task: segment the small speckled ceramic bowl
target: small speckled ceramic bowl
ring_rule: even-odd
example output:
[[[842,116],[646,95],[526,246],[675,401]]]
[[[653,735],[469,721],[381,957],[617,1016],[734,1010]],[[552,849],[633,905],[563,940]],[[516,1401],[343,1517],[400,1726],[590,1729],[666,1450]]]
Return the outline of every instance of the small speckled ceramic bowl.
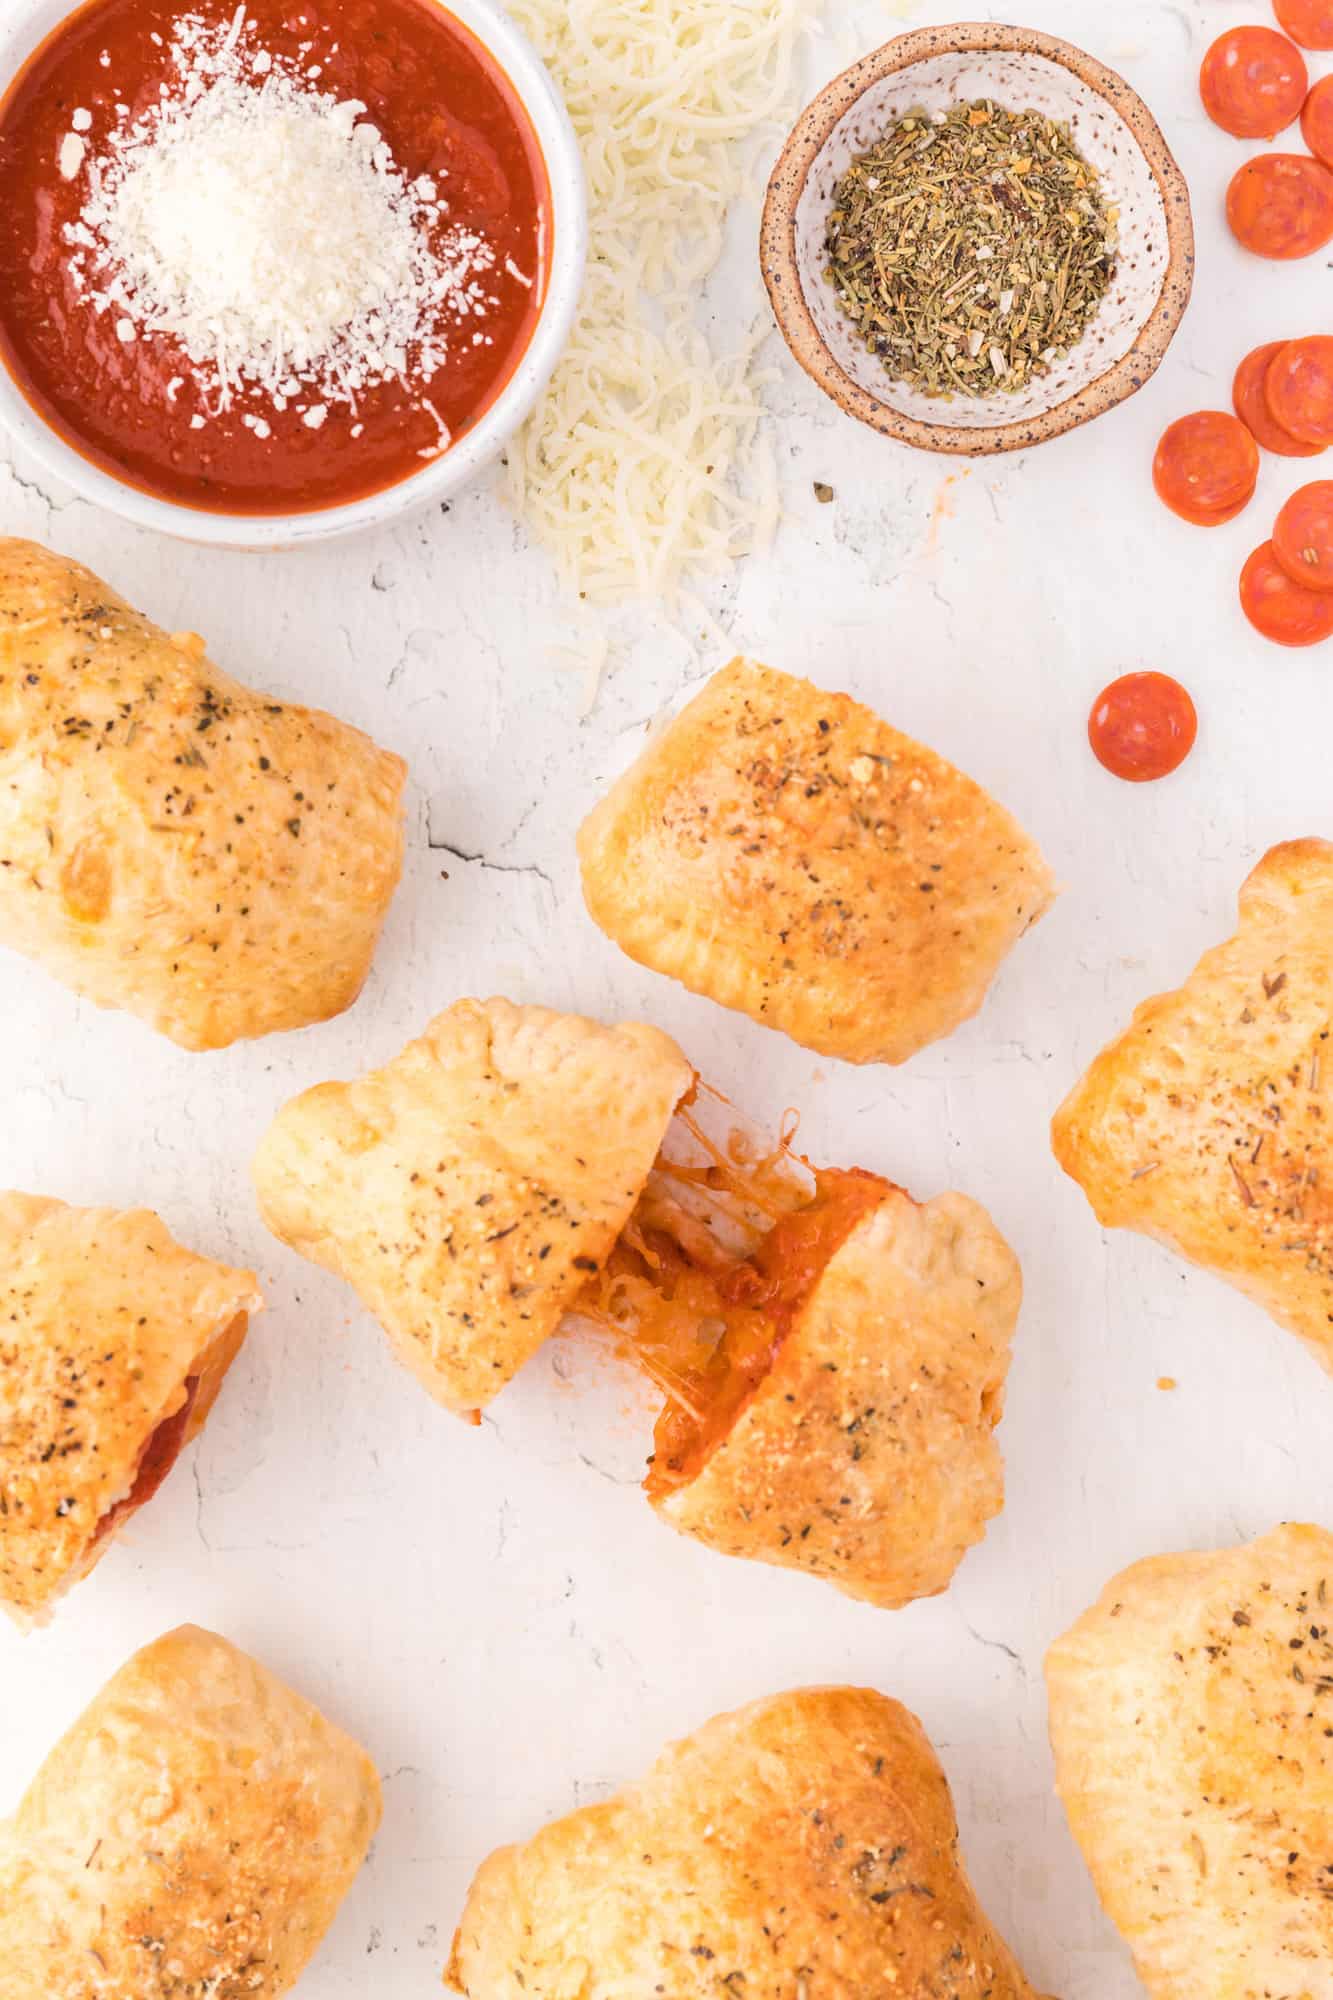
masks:
[[[982,455],[1031,447],[1098,416],[1138,390],[1159,366],[1181,321],[1193,287],[1194,243],[1188,186],[1149,110],[1121,77],[1068,43],[1041,32],[989,22],[918,30],[866,56],[827,86],[802,115],[779,157],[768,190],[761,237],[762,268],[779,325],[799,364],[845,411],[890,437],[935,452]],[[1082,154],[1100,173],[1108,201],[1120,209],[1120,249],[1114,281],[1080,343],[1021,391],[974,398],[933,399],[892,379],[844,318],[826,278],[825,231],[834,192],[849,163],[913,107],[933,112],[985,97],[1016,110],[1034,109],[1067,124]]]

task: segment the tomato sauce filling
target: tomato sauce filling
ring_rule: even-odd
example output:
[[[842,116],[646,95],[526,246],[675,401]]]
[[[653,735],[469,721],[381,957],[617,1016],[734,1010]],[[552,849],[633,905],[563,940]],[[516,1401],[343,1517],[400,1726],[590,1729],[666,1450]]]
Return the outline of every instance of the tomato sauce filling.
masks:
[[[420,471],[480,419],[507,385],[535,330],[546,288],[550,190],[537,140],[509,81],[470,33],[434,0],[244,0],[245,34],[276,61],[305,65],[313,90],[363,105],[405,180],[438,182],[446,212],[438,230],[463,230],[485,240],[492,253],[475,322],[441,326],[448,357],[426,381],[414,379],[410,355],[400,375],[364,387],[350,404],[295,395],[281,408],[249,391],[221,409],[177,336],[161,330],[123,339],[116,309],[99,312],[72,270],[68,229],[80,224],[88,194],[88,172],[64,176],[61,149],[82,144],[91,156],[120,125],[131,126],[179,82],[171,42],[183,14],[225,36],[238,0],[89,0],[38,49],[0,106],[0,358],[37,413],[86,459],[146,492],[199,509],[246,515],[315,511],[365,498]]]
[[[173,1469],[183,1448],[200,1389],[199,1377],[191,1377],[186,1380],[184,1399],[179,1409],[157,1426],[144,1448],[130,1492],[103,1515],[97,1526],[94,1545],[116,1531],[135,1513],[152,1500]]]
[[[678,1115],[710,1163],[692,1167],[661,1154],[645,1192],[603,1270],[590,1281],[573,1312],[605,1330],[665,1395],[645,1490],[658,1498],[694,1480],[769,1375],[798,1313],[832,1259],[861,1221],[895,1191],[890,1182],[860,1169],[815,1171],[813,1192],[792,1174],[785,1143],[779,1153],[757,1161],[713,1146],[686,1111]]]

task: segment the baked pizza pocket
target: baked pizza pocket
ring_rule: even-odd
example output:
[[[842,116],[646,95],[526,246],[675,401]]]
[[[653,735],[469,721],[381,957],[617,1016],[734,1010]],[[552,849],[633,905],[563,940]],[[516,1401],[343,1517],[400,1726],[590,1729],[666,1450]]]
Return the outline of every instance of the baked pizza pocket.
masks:
[[[584,893],[593,920],[634,960],[823,1054],[855,1063],[900,1063],[974,1016],[1009,949],[1051,904],[1055,884],[1037,848],[1009,813],[968,777],[855,701],[747,659],[737,659],[716,675],[618,781],[586,820],[578,836]]]
[[[134,1513],[154,1497],[183,1449],[200,1432],[246,1335],[248,1318],[264,1305],[253,1274],[230,1269],[179,1247],[155,1213],[69,1207],[57,1200],[0,1192],[0,1605],[24,1628],[47,1621],[59,1597],[90,1572]]]
[[[1101,1223],[1150,1235],[1237,1287],[1308,1344],[1327,1369],[1333,1366],[1333,874],[1333,843],[1309,838],[1273,848],[1241,889],[1239,931],[1204,956],[1181,988],[1143,1002],[1124,1033],[1102,1052],[1054,1116],[1053,1146],[1062,1168],[1080,1183]]]
[[[1333,1956],[1333,1536],[1316,1526],[1287,1526],[1244,1547],[1143,1560],[1111,1581],[1100,1599],[1050,1650],[1046,1666],[1058,1790],[1104,1905],[1134,1955],[1136,1969],[1153,2000],[1266,2000],[1278,1994],[1325,2000]]]
[[[1028,1981],[977,1901],[959,1856],[957,1823],[945,1775],[918,1720],[900,1705],[866,1689],[814,1688],[775,1697],[719,1718],[665,1751],[640,1784],[551,1824],[523,1845],[492,1854],[472,1884],[445,1983],[468,2000],[615,2000],[659,1994],[682,2000],[741,1994],[832,2000],[945,1995],[951,2000],[1033,2000]]]
[[[212,665],[198,637],[163,633],[83,567],[27,542],[0,539],[0,944],[21,952],[96,1005],[128,1010],[186,1049],[204,1050],[325,1020],[351,1005],[362,987],[401,870],[403,762],[336,718],[249,690]]]
[[[628,1220],[678,1103],[694,1084],[692,1068],[667,1036],[640,1024],[615,1027],[502,1000],[463,1000],[443,1012],[391,1062],[356,1082],[322,1084],[284,1107],[255,1156],[254,1177],[263,1220],[287,1244],[346,1279],[383,1326],[398,1357],[443,1405],[464,1416],[489,1402],[549,1338]]]
[[[642,1371],[664,1396],[646,1493],[667,1523],[720,1551],[822,1575],[850,1594],[890,1607],[942,1590],[1003,1501],[1002,1465],[995,1438],[1022,1287],[1017,1261],[982,1208],[957,1193],[920,1205],[886,1179],[860,1170],[810,1169],[782,1146],[764,1155],[732,1132],[719,1144],[700,1121],[703,1097],[720,1103],[669,1038],[638,1023],[616,1027],[498,1000],[457,1002],[392,1062],[358,1082],[319,1086],[283,1109],[254,1162],[261,1213],[284,1242],[346,1278],[387,1331],[397,1353],[442,1404],[465,1416],[485,1405],[557,1329],[591,1331]]]
[[[13,1819],[0,1825],[0,1990],[8,2000],[169,2000],[276,2000],[291,1989],[313,1956],[364,1860],[382,1815],[379,1780],[364,1751],[305,1700],[223,1638],[185,1626],[141,1650],[117,1673],[45,1761]]]

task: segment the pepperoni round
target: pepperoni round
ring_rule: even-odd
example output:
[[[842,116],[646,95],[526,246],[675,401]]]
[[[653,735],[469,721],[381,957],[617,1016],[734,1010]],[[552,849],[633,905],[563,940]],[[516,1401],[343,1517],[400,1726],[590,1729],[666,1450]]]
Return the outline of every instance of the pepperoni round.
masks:
[[[1280,427],[1307,444],[1333,445],[1333,336],[1317,335],[1285,344],[1270,365],[1265,391],[1270,412]]]
[[[1152,782],[1168,775],[1182,764],[1194,746],[1197,735],[1197,713],[1189,693],[1180,683],[1163,673],[1149,671],[1129,674],[1114,681],[1099,694],[1088,723],[1089,742],[1098,760],[1112,774],[1130,783]]]
[[[1302,114],[1301,124],[1302,134],[1309,150],[1325,165],[1333,169],[1333,74],[1322,79],[1310,93]]]
[[[1248,503],[1256,488],[1260,460],[1255,439],[1234,414],[1218,411],[1200,411],[1175,421],[1163,434],[1153,462],[1153,482],[1158,495],[1173,512],[1195,525],[1218,526],[1235,517]]]
[[[1302,154],[1267,153],[1250,160],[1234,176],[1227,194],[1227,214],[1232,231],[1243,247],[1261,256],[1277,260],[1296,259],[1315,253],[1333,239],[1333,172],[1319,161]]]
[[[1322,592],[1333,592],[1333,481],[1323,480],[1303,486],[1287,501],[1278,516],[1273,535],[1273,551],[1278,564],[1292,580],[1305,588]]]
[[[1309,89],[1308,70],[1299,50],[1284,36],[1266,27],[1241,26],[1224,33],[1208,50],[1201,69],[1200,92],[1210,119],[1235,137],[1272,139],[1296,121]]]
[[[1304,47],[1317,50],[1333,50],[1333,0],[1274,0],[1274,11],[1284,31]]]
[[[1256,549],[1243,568],[1240,583],[1241,605],[1248,620],[1264,637],[1291,648],[1309,646],[1333,636],[1333,592],[1321,593],[1298,586],[1279,565],[1271,541]]]
[[[1278,455],[1295,458],[1320,455],[1321,447],[1296,438],[1279,425],[1269,409],[1266,392],[1267,378],[1271,364],[1286,343],[1274,342],[1256,348],[1242,361],[1234,379],[1233,402],[1236,413],[1260,446]]]

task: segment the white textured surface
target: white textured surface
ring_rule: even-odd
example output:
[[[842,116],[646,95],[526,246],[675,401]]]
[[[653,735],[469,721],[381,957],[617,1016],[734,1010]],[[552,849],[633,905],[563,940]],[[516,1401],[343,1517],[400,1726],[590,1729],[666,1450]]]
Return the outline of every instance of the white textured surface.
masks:
[[[49,1742],[134,1646],[185,1617],[219,1627],[301,1685],[372,1746],[388,1780],[382,1839],[303,1993],[316,2000],[433,1995],[470,1871],[491,1846],[639,1771],[664,1739],[745,1698],[814,1679],[870,1681],[915,1706],[945,1752],[978,1885],[1041,1989],[1069,2000],[1128,2000],[1136,1988],[1052,1799],[1039,1668],[1043,1647],[1127,1561],[1160,1549],[1250,1536],[1286,1516],[1333,1516],[1326,1477],[1333,1382],[1241,1299],[1130,1235],[1105,1241],[1045,1145],[1048,1113],[1103,1038],[1230,927],[1240,877],[1271,840],[1333,829],[1327,754],[1330,649],[1289,655],[1254,638],[1234,605],[1238,567],[1308,469],[1268,459],[1248,515],[1212,534],[1179,525],[1153,501],[1148,468],[1157,433],[1190,407],[1226,405],[1231,369],[1249,345],[1326,319],[1328,265],[1262,266],[1228,244],[1220,215],[1227,176],[1250,150],[1206,125],[1193,83],[1206,40],[1263,10],[1240,0],[1027,0],[1023,14],[1125,69],[1165,125],[1196,192],[1201,250],[1197,299],[1165,367],[1141,397],[1091,427],[1002,465],[950,470],[843,420],[772,343],[788,521],[777,550],[709,601],[731,644],[856,692],[991,786],[1040,837],[1068,892],[1016,954],[982,1019],[901,1071],[841,1072],[624,962],[582,915],[571,848],[575,823],[663,705],[723,657],[720,639],[692,652],[658,620],[627,621],[625,653],[590,720],[544,649],[566,633],[544,557],[526,548],[493,483],[397,533],[320,554],[260,559],[169,547],[0,465],[0,530],[35,535],[92,563],[170,627],[198,625],[225,666],[284,695],[323,702],[409,755],[413,772],[411,863],[368,990],[355,1012],[329,1027],[207,1058],[179,1054],[124,1017],[95,1015],[20,961],[0,959],[0,1181],[84,1201],[156,1204],[187,1243],[258,1268],[271,1300],[200,1444],[45,1635],[0,1634],[0,1801],[15,1797]],[[659,1527],[634,1489],[649,1429],[634,1390],[551,1353],[471,1433],[427,1402],[341,1288],[265,1240],[248,1193],[246,1157],[274,1107],[299,1087],[383,1059],[451,997],[489,991],[661,1022],[736,1099],[757,1110],[801,1104],[811,1153],[886,1171],[926,1195],[953,1184],[986,1201],[1023,1256],[1029,1288],[1004,1428],[1011,1503],[948,1597],[895,1615],[852,1606],[814,1582],[715,1557]],[[1150,664],[1183,674],[1202,709],[1201,746],[1177,781],[1145,792],[1117,785],[1089,762],[1081,734],[1092,697],[1115,672]],[[810,85],[893,30],[901,11],[866,0],[850,29],[811,53]],[[722,326],[747,325],[761,302],[748,215],[717,298]],[[948,18],[932,0],[906,11],[912,23]]]

